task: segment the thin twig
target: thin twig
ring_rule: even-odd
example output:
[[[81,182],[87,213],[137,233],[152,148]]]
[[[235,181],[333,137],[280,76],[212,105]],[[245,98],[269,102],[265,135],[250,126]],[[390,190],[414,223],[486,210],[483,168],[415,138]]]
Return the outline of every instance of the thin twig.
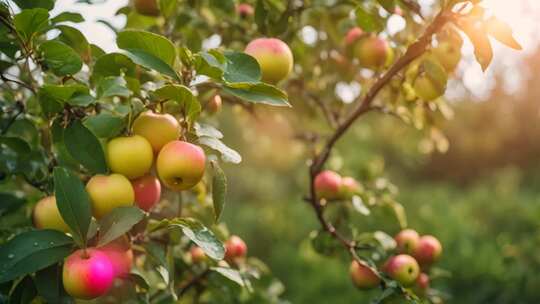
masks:
[[[208,269],[196,276],[195,276],[191,279],[185,283],[183,285],[178,293],[179,297],[183,296],[187,291],[193,287],[197,286],[198,284],[210,274],[210,269]]]

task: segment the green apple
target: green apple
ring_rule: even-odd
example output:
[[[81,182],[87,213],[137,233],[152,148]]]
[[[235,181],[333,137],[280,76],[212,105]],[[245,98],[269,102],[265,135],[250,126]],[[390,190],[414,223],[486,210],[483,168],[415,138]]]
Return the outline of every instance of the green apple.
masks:
[[[413,257],[409,255],[404,254],[400,254],[392,257],[389,259],[384,267],[386,273],[393,279],[405,286],[409,286],[413,284],[416,280],[420,272],[420,268],[417,261]]]
[[[432,54],[437,61],[443,66],[445,70],[449,73],[453,72],[459,63],[461,59],[461,50],[460,45],[454,45],[448,42],[440,42],[438,46],[432,50]]]
[[[421,62],[418,68],[416,77],[414,81],[413,86],[417,96],[426,101],[431,101],[441,96],[445,93],[447,81],[447,73],[440,64],[431,58],[427,58]]]
[[[293,66],[293,56],[291,50],[285,42],[275,38],[261,38],[251,41],[246,47],[245,52],[255,58],[260,65],[262,76],[262,81],[275,84],[284,79],[291,73]]]
[[[418,244],[420,238],[418,233],[414,230],[410,229],[404,229],[397,234],[394,238],[396,242],[398,253],[413,254]]]
[[[429,266],[434,262],[438,260],[442,253],[442,246],[438,239],[433,236],[429,235],[424,235],[426,236],[421,236],[416,247],[414,251],[414,256],[421,265],[425,266]]]
[[[356,261],[353,261],[350,266],[350,275],[354,285],[361,289],[371,289],[377,287],[381,282],[380,278],[369,268],[363,265]]]
[[[157,0],[134,0],[134,5],[135,9],[139,14],[149,16],[158,16],[160,12],[159,9],[158,5]]]
[[[169,189],[178,191],[190,189],[198,183],[204,175],[206,158],[203,149],[196,145],[182,141],[172,141],[165,145],[161,150],[157,158],[156,166],[159,177],[163,184]]]
[[[33,212],[33,222],[35,227],[39,229],[53,229],[65,232],[71,231],[61,216],[57,206],[55,196],[49,196],[40,200],[35,206]]]
[[[146,111],[141,114],[134,120],[133,127],[133,133],[144,137],[151,145],[155,154],[157,154],[164,145],[179,138],[181,134],[181,128],[177,119],[173,116],[169,114],[161,114],[150,111]]]
[[[361,186],[354,178],[350,177],[343,177],[341,183],[340,190],[340,194],[341,198],[345,199],[349,199],[356,194],[360,192],[362,187]]]
[[[329,200],[341,198],[342,179],[340,175],[332,170],[326,170],[321,172],[315,177],[314,184],[316,194],[320,198]]]
[[[134,191],[131,183],[125,176],[118,174],[112,174],[110,175],[95,175],[89,180],[86,186],[86,191],[88,192],[92,205],[93,215],[99,219],[117,207],[124,206],[132,206],[135,198]]]
[[[149,172],[152,166],[153,160],[153,152],[151,144],[143,137],[139,135],[132,135],[134,136],[122,137],[118,137],[113,139],[108,142],[106,150],[107,161],[110,169],[115,173],[118,173],[123,175],[130,179],[134,179],[143,176]]]
[[[356,43],[354,51],[354,56],[358,59],[361,66],[367,68],[375,70],[385,66],[389,63],[393,57],[393,53],[387,41],[381,38],[374,35],[370,35],[362,38]]]

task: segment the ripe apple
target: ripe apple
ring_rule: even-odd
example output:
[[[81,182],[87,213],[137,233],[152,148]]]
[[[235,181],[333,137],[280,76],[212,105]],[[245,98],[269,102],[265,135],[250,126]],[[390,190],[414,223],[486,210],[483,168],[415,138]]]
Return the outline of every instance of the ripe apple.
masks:
[[[260,65],[262,76],[262,81],[270,83],[277,83],[288,76],[292,70],[293,66],[293,56],[291,51],[287,44],[280,40],[275,38],[259,38],[250,42],[246,47],[245,52],[255,58]]]
[[[53,229],[65,232],[70,232],[69,228],[62,218],[58,209],[56,201],[55,196],[49,196],[41,199],[35,206],[33,212],[33,223],[36,228],[41,229]]]
[[[319,198],[330,199],[328,200],[340,198],[340,192],[342,184],[342,180],[341,176],[337,173],[329,170],[321,171],[315,178],[314,183],[316,193]]]
[[[455,45],[449,42],[440,42],[438,46],[431,51],[435,59],[443,66],[445,70],[449,73],[453,72],[459,63],[461,59],[461,45]]]
[[[440,256],[442,252],[442,246],[438,239],[430,235],[426,235],[419,238],[418,244],[414,252],[414,256],[420,264],[428,266],[437,260]]]
[[[362,29],[358,27],[353,27],[346,33],[345,40],[345,45],[347,46],[351,45],[356,42],[359,38],[363,36],[364,33]]]
[[[150,171],[153,160],[153,152],[151,144],[143,137],[139,135],[134,135],[132,136],[115,138],[108,142],[106,151],[108,164],[110,168],[114,173],[118,173],[123,175],[130,179],[132,179],[143,176]]]
[[[363,289],[371,289],[377,287],[380,283],[380,278],[369,268],[361,264],[356,261],[353,261],[350,266],[350,275],[353,282],[358,288]]]
[[[109,259],[113,267],[114,272],[115,276],[123,278],[129,273],[133,264],[133,253],[129,239],[125,236],[122,236],[101,247],[100,249]]]
[[[360,185],[354,178],[350,177],[343,177],[342,180],[340,188],[340,193],[341,197],[346,199],[350,198],[361,190],[361,186]]]
[[[232,262],[236,261],[238,259],[245,257],[247,253],[247,246],[245,242],[239,237],[235,235],[233,235],[226,241],[225,246],[225,260]]]
[[[134,3],[135,9],[139,14],[149,16],[158,16],[159,14],[158,0],[135,0]]]
[[[358,59],[361,66],[366,68],[373,69],[377,69],[382,67],[387,64],[393,56],[393,52],[387,42],[387,41],[374,35],[370,35],[362,38],[356,44],[354,52],[356,58]]]
[[[419,235],[415,230],[409,229],[405,229],[401,231],[394,237],[397,245],[397,249],[399,253],[412,254],[413,254],[415,249],[418,244],[419,239]]]
[[[95,175],[89,180],[86,186],[86,191],[88,192],[92,205],[93,215],[98,219],[104,216],[116,207],[125,206],[132,206],[134,202],[135,196],[133,188],[129,180],[121,174],[112,174],[110,175]]]
[[[194,264],[197,264],[205,262],[207,259],[207,257],[203,250],[198,246],[192,246],[190,249],[190,253],[191,259]]]
[[[210,99],[206,105],[206,107],[207,111],[211,114],[214,114],[220,112],[222,107],[222,99],[220,95],[216,94]]]
[[[418,277],[416,281],[416,285],[419,290],[425,292],[425,290],[429,288],[429,285],[430,281],[429,276],[425,273],[421,273]]]
[[[177,119],[173,116],[169,114],[161,114],[150,111],[146,111],[141,114],[134,120],[133,127],[133,133],[144,137],[151,145],[155,154],[157,154],[164,145],[179,138],[181,134],[181,128]]]
[[[392,257],[388,260],[384,268],[386,273],[393,279],[399,282],[405,286],[409,286],[415,282],[420,272],[420,268],[417,261],[413,257],[409,255],[404,254],[400,254]]]
[[[80,249],[68,256],[63,267],[63,284],[67,293],[76,298],[89,300],[100,296],[106,293],[112,285],[114,280],[114,269],[112,264],[106,254],[95,248],[87,248],[86,250]]]
[[[254,14],[254,10],[252,6],[250,4],[246,3],[241,3],[236,6],[236,10],[238,14],[241,18],[246,18],[251,16]]]
[[[164,146],[157,157],[157,171],[160,178],[164,185],[170,189],[179,191],[189,189],[196,185],[203,177],[205,170],[205,164],[206,158],[203,149],[196,145],[182,141],[172,141]]]
[[[131,182],[134,192],[135,198],[135,202],[139,208],[147,212],[155,205],[160,201],[161,193],[161,184],[158,178],[151,175],[147,175],[136,179]]]

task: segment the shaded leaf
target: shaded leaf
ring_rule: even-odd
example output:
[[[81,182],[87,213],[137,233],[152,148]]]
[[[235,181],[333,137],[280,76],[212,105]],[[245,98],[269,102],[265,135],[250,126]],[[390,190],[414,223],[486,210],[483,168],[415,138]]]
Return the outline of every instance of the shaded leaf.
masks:
[[[59,41],[47,41],[40,45],[40,50],[43,55],[44,61],[47,67],[51,69],[55,75],[60,76],[71,75],[77,73],[82,67],[82,62],[81,58],[74,49],[63,43]]]
[[[51,10],[55,7],[54,6],[56,0],[30,0],[32,1],[26,0],[13,0],[17,5],[20,9],[26,10],[36,8],[42,8],[47,10]]]
[[[21,207],[27,201],[11,193],[1,192],[0,193],[0,216],[2,216],[16,210]]]
[[[136,224],[144,218],[144,212],[136,207],[118,207],[99,220],[100,234],[100,238],[97,246],[103,246],[126,233]]]
[[[37,290],[39,295],[45,299],[49,303],[73,303],[72,299],[67,294],[64,289],[62,282],[62,267],[56,264],[50,266],[37,272],[35,278],[35,282]]]
[[[125,55],[130,58],[133,62],[146,68],[155,70],[156,71],[180,81],[180,79],[174,69],[169,65],[163,61],[159,58],[151,54],[141,50],[135,49],[125,50]]]
[[[227,188],[227,179],[225,174],[217,162],[211,162],[213,170],[212,189],[212,195],[214,210],[215,221],[218,222],[220,218],[225,205],[226,200]]]
[[[136,67],[132,60],[124,54],[116,53],[110,53],[99,57],[96,61],[94,67],[92,75],[92,81],[97,82],[100,78],[110,76],[121,76],[123,73],[127,76],[134,77],[135,75]]]
[[[43,31],[47,28],[48,24],[49,13],[46,9],[42,8],[33,8],[31,9],[26,9],[22,11],[18,14],[13,17],[13,23],[17,31],[22,37],[26,41],[30,40],[35,34]],[[25,2],[31,2],[30,0]]]
[[[31,302],[36,297],[37,293],[35,285],[31,277],[26,275],[17,285],[10,295],[9,304],[27,304]]]
[[[159,59],[169,66],[174,66],[176,54],[175,48],[173,43],[163,36],[149,32],[140,30],[126,30],[119,33],[117,37],[118,48],[130,51],[133,50],[138,50],[153,56]]]
[[[126,87],[127,84],[124,78],[120,77],[108,76],[110,77],[105,77],[100,80],[97,87],[97,94],[98,98],[103,98],[115,96],[129,97],[131,95],[131,91]]]
[[[221,158],[226,162],[230,162],[236,164],[240,163],[243,160],[240,154],[234,150],[225,145],[222,141],[217,138],[213,137],[208,137],[204,136],[199,138],[198,139],[198,143],[209,147],[221,153]]]
[[[50,19],[53,24],[55,24],[63,22],[70,22],[79,23],[84,21],[84,19],[82,15],[78,13],[72,12],[62,12],[56,16]]]
[[[244,83],[242,84],[238,84],[225,86],[223,89],[225,92],[235,96],[243,100],[254,103],[260,103],[267,104],[275,106],[289,106],[287,94],[276,87],[265,83],[260,83],[254,84]]]
[[[97,115],[85,117],[83,124],[99,138],[110,138],[115,136],[119,134],[126,125],[124,118],[106,112],[102,112]]]
[[[256,59],[245,53],[241,52],[226,52],[224,55],[226,59],[226,67],[223,75],[223,79],[227,82],[234,83],[239,82],[252,83],[256,83],[260,82],[261,78],[261,73],[259,65],[256,60]]]
[[[67,149],[71,156],[92,173],[107,173],[108,170],[104,152],[101,144],[94,134],[83,125],[79,119],[70,123],[64,131],[64,142]]]
[[[65,25],[59,25],[55,27],[62,32],[58,37],[59,40],[74,49],[81,57],[84,61],[88,62],[90,59],[90,45],[85,36],[77,29],[73,27]]]
[[[500,42],[506,45],[511,48],[518,50],[522,50],[522,46],[517,42],[513,36],[511,27],[504,22],[493,16],[485,20],[486,31],[487,29],[488,34]]]
[[[170,100],[174,100],[182,107],[183,115],[187,117],[189,121],[194,121],[198,115],[201,111],[201,106],[199,102],[195,97],[192,92],[188,87],[181,85],[166,85],[153,92],[162,99]]]
[[[379,32],[383,29],[383,25],[377,14],[372,13],[368,12],[360,6],[355,9],[356,21],[357,25],[365,32]]]
[[[231,268],[221,267],[213,267],[211,268],[214,272],[215,271],[223,276],[228,279],[234,282],[243,287],[245,286],[245,283],[239,271]]]

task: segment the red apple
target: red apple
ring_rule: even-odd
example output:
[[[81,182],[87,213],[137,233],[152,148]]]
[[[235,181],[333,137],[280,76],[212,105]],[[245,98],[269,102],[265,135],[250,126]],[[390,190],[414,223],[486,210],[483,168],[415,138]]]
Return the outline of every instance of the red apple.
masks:
[[[236,6],[236,11],[238,15],[242,18],[246,18],[252,16],[254,13],[254,9],[250,4],[246,3],[241,3]]]
[[[293,66],[293,56],[291,50],[285,42],[275,38],[261,38],[251,41],[246,47],[245,52],[256,59],[260,67],[263,82],[276,83],[286,78],[291,73]]]
[[[197,264],[205,262],[207,259],[207,257],[203,250],[198,246],[192,246],[190,249],[190,253],[191,259],[194,264]]]
[[[415,230],[410,229],[406,229],[401,231],[394,237],[397,245],[397,249],[399,253],[413,254],[415,249],[418,244],[419,238],[420,238],[418,234]]]
[[[371,289],[377,287],[381,282],[379,277],[369,268],[363,265],[356,261],[353,261],[350,266],[350,275],[353,282],[358,288],[363,289]]]
[[[206,158],[203,149],[196,145],[182,141],[172,141],[165,145],[161,150],[157,158],[156,166],[159,177],[165,186],[172,190],[180,191],[189,189],[196,185],[202,178],[204,174]]]
[[[125,236],[115,239],[114,240],[100,248],[101,251],[106,254],[110,261],[113,267],[114,272],[116,277],[126,277],[130,273],[133,262],[133,253],[129,239]]]
[[[442,252],[442,246],[440,242],[434,236],[428,235],[420,237],[417,247],[414,251],[414,256],[421,265],[428,266],[437,260],[440,256]]]
[[[359,39],[364,33],[362,29],[358,27],[353,27],[346,33],[345,40],[345,45],[347,46],[351,45]]]
[[[101,251],[94,248],[88,248],[85,250],[81,249],[76,251],[66,258],[63,268],[63,284],[67,293],[76,298],[89,300],[100,296],[104,294],[109,290],[113,283],[115,274],[113,266],[106,254]]]
[[[416,284],[419,290],[424,291],[429,288],[429,285],[430,281],[429,276],[425,273],[421,273],[418,277],[416,281]]]
[[[393,279],[405,286],[409,286],[415,282],[420,272],[420,268],[417,261],[413,257],[409,255],[403,254],[391,257],[387,262],[384,267],[385,272]]]
[[[340,175],[335,172],[328,170],[320,172],[315,178],[314,183],[316,193],[319,198],[330,199],[328,200],[340,198],[340,192],[342,183],[342,179]]]
[[[160,201],[161,193],[161,185],[158,178],[151,175],[147,175],[140,178],[131,181],[135,195],[135,202],[139,208],[148,212],[154,206]]]
[[[388,63],[392,56],[392,51],[386,40],[383,39],[374,35],[370,35],[362,38],[358,42],[355,47],[355,55],[359,62],[361,66],[366,68],[373,69],[378,69],[384,66]]]
[[[247,246],[245,242],[239,237],[235,235],[233,235],[226,241],[225,246],[225,260],[230,261],[230,262],[246,256],[247,252]]]
[[[134,3],[135,9],[139,14],[149,16],[158,16],[159,14],[158,0],[135,0]]]

